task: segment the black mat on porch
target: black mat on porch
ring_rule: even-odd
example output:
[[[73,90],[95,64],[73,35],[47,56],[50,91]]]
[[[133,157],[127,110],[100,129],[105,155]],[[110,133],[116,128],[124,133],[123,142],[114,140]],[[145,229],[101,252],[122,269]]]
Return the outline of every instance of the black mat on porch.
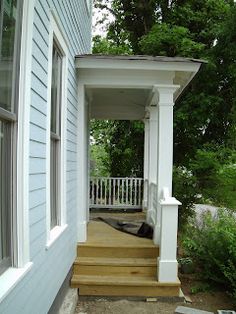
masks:
[[[135,236],[139,237],[152,239],[153,237],[153,231],[152,227],[145,222],[130,222],[118,220],[119,219],[109,218],[97,217],[97,220],[100,220],[106,223],[119,231],[134,235]]]

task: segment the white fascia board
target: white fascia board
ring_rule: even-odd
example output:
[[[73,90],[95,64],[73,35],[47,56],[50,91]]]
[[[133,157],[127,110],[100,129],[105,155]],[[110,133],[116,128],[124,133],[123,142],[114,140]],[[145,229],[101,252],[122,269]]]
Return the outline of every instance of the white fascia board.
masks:
[[[201,65],[199,63],[197,70],[193,72],[190,74],[188,79],[187,79],[183,85],[179,85],[182,86],[175,92],[174,97],[174,101],[176,101],[180,95],[181,95],[183,91],[189,84],[193,79],[198,72],[200,68]]]
[[[201,64],[200,62],[177,62],[164,62],[166,61],[161,62],[145,60],[118,60],[102,59],[104,60],[94,59],[90,60],[86,59],[77,58],[75,64],[77,69],[113,69],[113,70],[117,69],[122,70],[120,69],[129,70],[145,70],[156,71],[160,70],[165,71],[180,71],[193,72],[197,72]]]

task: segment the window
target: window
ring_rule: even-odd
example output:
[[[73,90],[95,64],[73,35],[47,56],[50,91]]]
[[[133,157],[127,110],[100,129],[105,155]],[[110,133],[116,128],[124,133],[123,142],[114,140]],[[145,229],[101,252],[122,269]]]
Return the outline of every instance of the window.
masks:
[[[55,41],[53,42],[52,65],[51,92],[51,123],[50,164],[50,198],[51,218],[50,225],[51,229],[60,224],[60,180],[60,167],[61,133],[61,104],[62,96],[61,92],[62,88],[62,59],[63,57]]]
[[[46,168],[47,175],[46,179],[47,191],[47,243],[46,247],[49,248],[59,236],[67,227],[66,222],[66,157],[66,118],[67,86],[67,76],[68,50],[65,38],[57,21],[57,17],[52,10],[50,18],[49,41],[48,87],[48,96],[47,125],[47,170]]]
[[[0,3],[0,274],[4,272],[9,266],[14,266],[17,259],[16,255],[16,250],[13,250],[15,240],[12,235],[15,233],[15,211],[14,200],[16,196],[16,188],[14,183],[16,180],[15,172],[16,158],[12,158],[16,155],[17,115],[17,92],[20,46],[21,1],[13,0],[1,0]]]

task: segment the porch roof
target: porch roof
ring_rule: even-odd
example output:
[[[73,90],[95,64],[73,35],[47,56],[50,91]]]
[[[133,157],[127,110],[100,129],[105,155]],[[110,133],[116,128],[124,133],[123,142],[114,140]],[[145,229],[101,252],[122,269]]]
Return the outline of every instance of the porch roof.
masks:
[[[104,55],[88,54],[86,55],[78,55],[75,62],[78,69],[80,82],[85,86],[86,92],[90,105],[90,112],[91,118],[102,119],[139,120],[145,117],[146,107],[152,105],[152,102],[155,86],[170,87],[175,87],[174,100],[176,100],[198,71],[200,67],[205,61],[196,59],[177,57],[150,56],[140,55],[130,56],[132,55]]]

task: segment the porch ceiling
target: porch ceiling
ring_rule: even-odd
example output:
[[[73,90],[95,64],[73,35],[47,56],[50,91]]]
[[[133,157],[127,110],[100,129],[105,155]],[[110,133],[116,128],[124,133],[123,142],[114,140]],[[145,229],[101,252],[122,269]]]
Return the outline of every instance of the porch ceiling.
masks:
[[[184,58],[175,58],[144,56],[120,56],[98,55],[80,55],[76,57],[76,66],[78,69],[79,79],[79,83],[85,90],[90,109],[90,117],[98,119],[131,120],[139,120],[145,118],[145,107],[152,105],[157,105],[157,100],[153,103],[153,95],[156,94],[155,87],[174,88],[174,102],[183,90],[193,78],[204,61]]]
[[[147,103],[150,93],[150,89],[118,88],[87,88],[87,93],[90,99],[92,99],[91,104],[90,114],[91,118],[102,119],[127,120],[139,120],[144,118],[145,114],[145,107]]]

